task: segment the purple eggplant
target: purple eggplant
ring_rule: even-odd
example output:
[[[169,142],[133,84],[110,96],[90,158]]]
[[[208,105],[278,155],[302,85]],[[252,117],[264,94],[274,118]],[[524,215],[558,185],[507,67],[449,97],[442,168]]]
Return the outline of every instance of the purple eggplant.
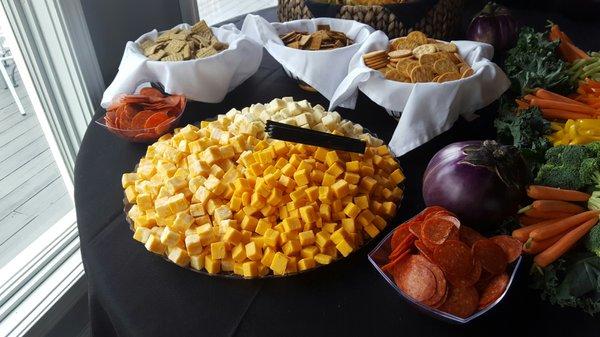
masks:
[[[483,42],[493,45],[496,51],[501,52],[511,48],[516,42],[518,27],[516,20],[512,17],[508,9],[493,2],[489,2],[472,20],[468,28],[466,35],[467,39],[475,41]]]
[[[517,212],[520,203],[525,194],[525,189],[530,179],[526,165],[519,151],[514,146],[502,145],[492,140],[484,141],[467,141],[450,144],[439,151],[430,161],[423,178],[423,198],[427,206],[441,206],[456,214],[460,220],[482,231],[489,225],[498,223]]]

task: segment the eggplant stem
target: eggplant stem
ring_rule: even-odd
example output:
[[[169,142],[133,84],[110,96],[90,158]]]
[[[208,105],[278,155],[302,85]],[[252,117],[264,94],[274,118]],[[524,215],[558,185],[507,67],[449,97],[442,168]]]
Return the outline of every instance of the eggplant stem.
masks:
[[[518,210],[518,214],[522,214],[530,210],[531,208],[532,210],[532,205],[527,205],[529,206],[526,206]]]

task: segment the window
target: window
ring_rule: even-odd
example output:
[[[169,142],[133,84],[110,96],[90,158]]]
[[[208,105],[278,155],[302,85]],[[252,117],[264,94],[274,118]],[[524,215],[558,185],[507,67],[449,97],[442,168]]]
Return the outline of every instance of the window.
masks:
[[[198,0],[198,10],[200,18],[206,20],[209,25],[213,25],[238,16],[277,5],[277,0],[264,0],[242,1],[220,0]]]

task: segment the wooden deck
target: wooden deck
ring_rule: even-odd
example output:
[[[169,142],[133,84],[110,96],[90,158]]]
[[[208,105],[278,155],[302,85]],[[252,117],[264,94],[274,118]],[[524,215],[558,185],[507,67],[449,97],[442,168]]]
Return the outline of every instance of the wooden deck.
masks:
[[[250,1],[248,0],[242,1],[220,0],[198,0],[199,18],[206,20],[209,25],[213,25],[240,15],[277,5],[277,0],[254,0]]]
[[[16,89],[27,114],[23,116],[19,112],[8,89],[4,89],[0,82],[0,269],[20,251],[73,208],[73,204],[67,192],[42,131],[23,86],[19,85]]]

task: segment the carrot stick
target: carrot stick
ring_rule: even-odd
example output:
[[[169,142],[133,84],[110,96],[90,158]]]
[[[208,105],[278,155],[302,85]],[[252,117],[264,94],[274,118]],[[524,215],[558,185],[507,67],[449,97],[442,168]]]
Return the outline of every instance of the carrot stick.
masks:
[[[586,209],[578,205],[574,204],[570,202],[555,200],[535,200],[532,204],[533,209],[546,212],[557,212],[578,213],[582,212]]]
[[[528,103],[529,102],[527,102],[523,100],[516,99],[515,101],[519,109],[528,109],[530,107]]]
[[[592,219],[598,219],[598,215],[600,212],[596,211],[589,211],[580,213],[564,219],[558,221],[545,227],[536,229],[530,232],[530,238],[536,241],[539,241],[547,239],[564,232],[574,227]]]
[[[564,236],[560,234],[558,235],[553,237],[545,240],[539,241],[535,241],[531,239],[527,240],[523,247],[523,251],[529,254],[537,254],[543,251],[554,244],[555,243],[561,238]]]
[[[546,221],[545,220],[537,218],[530,217],[530,216],[523,215],[519,217],[519,223],[523,226],[528,226],[533,225],[542,221]]]
[[[557,109],[542,108],[542,116],[547,119],[559,119],[563,120],[574,119],[587,119],[594,118],[596,117],[589,114],[581,113]]]
[[[565,218],[581,212],[574,211],[576,212],[571,211],[569,212],[547,211],[542,211],[538,209],[532,208],[530,208],[524,212],[525,215],[536,218],[543,219],[558,219]]]
[[[551,219],[549,220],[545,220],[529,226],[524,227],[517,229],[512,232],[512,237],[513,237],[524,243],[529,239],[529,236],[532,231],[546,226],[554,223],[563,219]]]
[[[587,106],[551,100],[537,98],[533,98],[529,101],[532,106],[536,106],[542,108],[546,108],[564,110],[582,113],[593,114],[597,114],[598,112],[597,110]]]
[[[544,99],[555,100],[567,103],[582,105],[585,105],[582,103],[577,101],[561,95],[559,94],[554,93],[544,89],[539,89],[535,91],[535,95],[540,98]]]
[[[568,232],[555,243],[541,253],[535,256],[534,260],[535,264],[543,268],[556,260],[577,243],[578,240],[588,233],[597,222],[599,218],[595,217],[588,220],[582,224]]]
[[[561,189],[547,186],[537,185],[530,185],[527,189],[527,194],[530,198],[534,199],[572,201],[587,202],[591,195],[578,191],[574,190]]]

